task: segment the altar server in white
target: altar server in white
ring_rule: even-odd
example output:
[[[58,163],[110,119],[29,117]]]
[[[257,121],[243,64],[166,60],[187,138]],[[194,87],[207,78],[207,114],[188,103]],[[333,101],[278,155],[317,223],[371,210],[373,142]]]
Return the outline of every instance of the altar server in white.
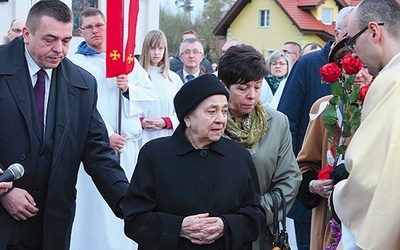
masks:
[[[87,70],[96,78],[98,86],[98,100],[97,107],[106,125],[110,141],[110,145],[120,156],[120,163],[128,179],[132,177],[139,149],[139,142],[142,132],[140,118],[150,107],[156,96],[154,88],[145,71],[136,59],[133,71],[129,74],[111,78],[106,78],[106,27],[104,15],[99,9],[89,8],[80,13],[78,31],[85,40],[80,44],[76,53],[71,59],[76,64]],[[123,229],[123,222],[114,215],[100,195],[87,174],[81,168],[78,175],[77,190],[77,203],[75,220],[73,225],[71,243],[71,249],[77,250],[84,249],[110,250],[115,249],[121,249],[128,250],[137,248],[137,244],[125,236]],[[118,134],[118,107],[120,91],[122,92],[121,119],[121,130]]]
[[[170,136],[179,124],[175,111],[173,101],[175,95],[183,85],[182,81],[176,73],[170,70],[169,65],[167,42],[165,34],[160,30],[151,30],[146,34],[142,48],[142,53],[140,59],[140,63],[147,72],[155,88],[157,98],[150,108],[141,119],[143,131],[143,136],[141,142],[141,146],[150,140],[160,137],[166,136]]]

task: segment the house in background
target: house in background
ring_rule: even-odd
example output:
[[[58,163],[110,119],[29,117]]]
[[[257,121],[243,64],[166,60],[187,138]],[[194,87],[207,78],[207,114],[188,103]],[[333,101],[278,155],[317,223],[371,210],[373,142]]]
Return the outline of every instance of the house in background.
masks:
[[[136,35],[136,43],[135,54],[140,54],[144,38],[148,31],[159,28],[159,16],[160,0],[139,0],[139,12]],[[0,20],[0,38],[6,35],[12,21],[17,18],[26,18],[30,8],[34,4],[40,0],[0,0],[0,16],[2,17]],[[74,15],[74,36],[70,43],[68,56],[74,54],[79,44],[83,39],[77,33],[77,26],[78,28],[77,20],[80,12],[87,7],[94,7],[100,9],[106,16],[106,6],[107,0],[64,0],[60,0],[67,4],[73,11]],[[125,11],[127,10],[129,5],[130,0],[124,0]],[[124,29],[126,34],[128,25],[126,19],[124,22]]]
[[[296,41],[302,46],[313,41],[323,45],[329,40],[334,39],[334,32],[337,12],[344,7],[351,6],[355,6],[361,2],[361,0],[237,0],[236,2],[214,29],[213,34],[219,36],[224,36],[228,39],[235,38],[241,39],[245,43],[252,45],[267,57],[271,53],[276,50],[281,48],[282,44],[287,41]]]

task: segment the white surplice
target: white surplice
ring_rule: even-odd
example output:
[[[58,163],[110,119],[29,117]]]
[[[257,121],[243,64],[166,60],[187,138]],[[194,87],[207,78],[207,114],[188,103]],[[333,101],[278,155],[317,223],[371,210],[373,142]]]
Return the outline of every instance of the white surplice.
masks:
[[[72,230],[71,243],[71,249],[76,250],[81,250],[91,249],[102,250],[137,249],[137,244],[125,236],[123,228],[124,226],[123,220],[117,218],[97,190],[89,175],[81,167],[78,174],[77,189],[76,214]],[[142,133],[141,123],[139,117],[150,108],[151,105],[156,98],[153,85],[149,79],[145,70],[140,66],[139,62],[135,59],[135,66],[132,72],[128,75],[129,79],[129,99],[122,96],[121,115],[121,135],[125,136],[126,142],[120,158],[120,164],[124,171],[129,181],[134,171],[139,150],[139,143]],[[105,53],[100,54],[86,55],[76,54],[70,59],[76,64],[87,70],[96,78],[98,86],[98,100],[97,107],[106,125],[109,137],[117,131],[118,123],[118,114],[119,90],[116,86],[116,78],[105,78]]]
[[[179,120],[178,120],[175,112],[173,100],[176,94],[183,85],[182,81],[178,75],[175,72],[169,71],[169,75],[171,79],[166,78],[161,74],[162,68],[158,67],[150,66],[149,73],[152,82],[155,88],[157,99],[152,105],[150,109],[145,113],[143,117],[148,118],[155,119],[159,118],[166,117],[170,119],[172,123],[172,129],[150,130],[143,129],[143,134],[140,146],[153,139],[166,136],[172,135],[173,132],[179,124]]]

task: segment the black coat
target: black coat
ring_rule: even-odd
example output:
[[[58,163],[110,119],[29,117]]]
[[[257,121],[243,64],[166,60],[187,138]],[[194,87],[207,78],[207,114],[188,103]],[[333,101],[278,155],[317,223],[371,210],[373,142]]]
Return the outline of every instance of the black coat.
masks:
[[[46,249],[68,249],[73,218],[75,212],[76,184],[78,170],[81,160],[84,164],[86,171],[91,175],[96,185],[112,209],[116,212],[118,202],[126,193],[128,186],[128,182],[122,169],[117,163],[114,151],[109,146],[107,131],[96,107],[97,97],[97,85],[93,76],[73,64],[66,58],[53,70],[48,113],[46,121],[46,140],[42,143],[32,86],[27,65],[24,54],[24,46],[22,38],[18,38],[6,45],[0,47],[0,117],[4,121],[0,123],[0,163],[4,169],[17,161],[25,167],[25,174],[20,180],[14,181],[14,186],[25,190],[33,196],[40,211],[36,216],[25,221],[16,222],[1,205],[0,208],[0,249],[5,249],[9,241],[14,227],[20,227],[23,240],[26,245]]]
[[[186,140],[180,125],[172,136],[154,140],[144,145],[139,154],[138,163],[134,172],[129,190],[123,204],[123,212],[125,220],[125,231],[127,236],[139,243],[139,249],[191,249],[240,249],[257,239],[261,226],[265,225],[265,217],[260,202],[258,178],[252,159],[248,151],[240,144],[225,138],[211,144],[208,149],[196,149]],[[213,217],[221,217],[224,223],[224,236],[212,244],[201,246],[192,244],[189,240],[179,237],[182,221],[187,216],[207,212]]]

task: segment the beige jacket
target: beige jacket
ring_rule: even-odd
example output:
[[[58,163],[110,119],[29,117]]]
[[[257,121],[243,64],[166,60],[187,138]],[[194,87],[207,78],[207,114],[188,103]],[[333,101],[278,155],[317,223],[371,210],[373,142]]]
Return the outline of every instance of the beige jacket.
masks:
[[[332,146],[328,142],[328,131],[324,126],[324,122],[322,118],[322,112],[314,120],[310,120],[304,139],[302,148],[298,155],[297,160],[300,170],[302,174],[309,171],[313,171],[317,173],[324,167],[328,166],[326,152]],[[332,242],[329,223],[328,223],[331,218],[329,211],[328,213],[327,199],[322,198],[318,206],[312,210],[311,229],[311,233],[310,250],[321,250]],[[325,102],[331,99],[333,95],[328,95],[317,100],[310,109],[310,114],[316,114],[320,113],[319,111],[321,103]]]
[[[342,222],[355,236],[357,245],[362,249],[400,249],[400,218],[399,214],[400,202],[400,116],[399,110],[400,104],[400,59],[398,58],[390,68],[378,75],[372,84],[365,100],[361,120],[361,125],[355,134],[348,148],[346,158],[346,166],[350,173],[349,178],[339,183],[333,193],[335,209]]]

